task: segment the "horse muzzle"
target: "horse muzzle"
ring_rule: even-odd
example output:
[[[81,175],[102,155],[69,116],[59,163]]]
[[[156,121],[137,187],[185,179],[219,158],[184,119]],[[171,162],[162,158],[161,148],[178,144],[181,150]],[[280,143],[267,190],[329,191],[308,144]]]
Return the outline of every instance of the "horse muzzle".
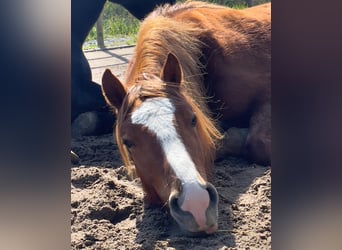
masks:
[[[169,204],[170,212],[172,216],[177,222],[181,227],[188,231],[197,233],[198,232],[204,232],[208,234],[211,234],[217,231],[218,225],[217,221],[218,215],[218,194],[215,188],[212,184],[208,183],[202,185],[196,182],[197,183],[186,183],[182,185],[181,192],[173,191],[170,195],[169,200]]]

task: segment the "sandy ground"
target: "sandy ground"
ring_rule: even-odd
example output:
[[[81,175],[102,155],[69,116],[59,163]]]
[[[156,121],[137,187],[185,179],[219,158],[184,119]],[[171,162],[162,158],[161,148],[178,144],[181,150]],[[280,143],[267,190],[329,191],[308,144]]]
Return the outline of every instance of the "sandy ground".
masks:
[[[193,237],[180,230],[169,214],[166,208],[150,208],[144,207],[142,200],[143,195],[139,180],[129,181],[123,168],[112,134],[94,137],[88,136],[72,140],[72,148],[81,157],[80,166],[71,167],[71,233],[72,249],[212,249],[270,249],[271,241],[271,197],[270,168],[248,163],[242,159],[234,158],[228,158],[216,163],[214,167],[214,178],[212,182],[219,192],[219,231],[213,235],[205,237]]]
[[[271,168],[267,167],[251,164],[240,158],[228,157],[214,164],[212,184],[216,187],[219,194],[219,230],[215,234],[204,237],[194,237],[181,230],[169,214],[167,208],[158,208],[145,207],[142,200],[143,195],[139,180],[129,181],[124,168],[112,134],[108,134],[100,136],[85,136],[71,139],[71,149],[80,156],[79,165],[72,165],[71,170],[71,249],[212,249],[271,249]],[[123,75],[124,66],[120,64],[117,68],[114,64],[109,66],[114,72],[118,72],[119,77]],[[101,69],[98,65],[95,70],[100,71]]]

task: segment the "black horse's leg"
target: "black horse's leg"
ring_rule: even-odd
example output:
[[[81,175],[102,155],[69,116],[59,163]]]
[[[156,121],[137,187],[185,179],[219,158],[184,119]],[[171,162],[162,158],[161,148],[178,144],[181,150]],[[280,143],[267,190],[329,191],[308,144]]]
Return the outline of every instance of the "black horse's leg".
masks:
[[[73,0],[71,4],[72,4],[71,51],[72,55],[71,72],[71,111],[72,135],[86,135],[108,133],[112,131],[112,126],[114,122],[114,117],[107,106],[102,94],[100,85],[97,84],[92,81],[91,69],[87,60],[82,50],[82,46],[90,30],[95,23],[105,4],[105,0]]]
[[[72,55],[71,76],[72,74],[71,85],[71,111],[72,135],[92,134],[111,133],[114,121],[114,117],[108,108],[102,95],[100,86],[92,81],[91,70],[82,50],[82,46],[89,32],[95,23],[103,8],[106,0],[71,0],[72,11],[71,34],[71,42],[72,46],[71,51]],[[141,19],[152,10],[156,5],[167,2],[174,3],[176,0],[171,0],[167,1],[159,0],[137,1],[133,0],[111,0],[111,2],[117,3],[122,5],[137,18]]]
[[[71,97],[72,100],[71,105],[71,121],[73,121],[79,114],[90,111],[99,110],[106,106],[105,103],[104,98],[102,97],[100,85],[92,82],[91,70],[89,65],[82,51],[75,49],[76,52],[73,51],[72,62],[72,68]]]

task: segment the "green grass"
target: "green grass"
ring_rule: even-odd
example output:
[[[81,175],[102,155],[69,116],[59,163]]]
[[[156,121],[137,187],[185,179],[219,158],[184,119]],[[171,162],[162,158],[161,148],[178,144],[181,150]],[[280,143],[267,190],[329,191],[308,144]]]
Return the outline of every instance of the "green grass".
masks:
[[[131,36],[137,34],[139,27],[139,21],[135,19],[131,18],[115,17],[114,15],[114,17],[108,20],[104,28],[104,33],[107,34],[115,35],[115,34]]]
[[[137,19],[120,17],[119,16],[115,16],[111,18],[103,21],[103,32],[104,36],[105,46],[108,47],[127,45],[132,45],[136,43],[137,38],[137,34],[139,27],[139,22]],[[85,43],[83,46],[83,50],[94,49],[98,48],[96,41],[96,24],[91,30],[88,35]]]
[[[140,22],[125,9],[119,5],[108,2],[107,1],[102,12],[103,18],[103,31],[105,46],[108,47],[127,45],[132,45],[136,43],[138,29],[139,29]],[[97,49],[98,47],[96,41],[96,26],[95,24],[89,33],[83,46],[83,50],[92,49]]]

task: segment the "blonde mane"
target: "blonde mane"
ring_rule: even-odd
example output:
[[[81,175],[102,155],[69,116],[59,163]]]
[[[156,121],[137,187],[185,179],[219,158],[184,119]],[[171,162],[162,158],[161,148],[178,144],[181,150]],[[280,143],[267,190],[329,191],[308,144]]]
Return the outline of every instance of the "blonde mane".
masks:
[[[200,61],[204,44],[199,39],[204,31],[191,23],[180,22],[169,17],[170,12],[174,12],[186,7],[189,8],[193,5],[185,4],[176,5],[171,7],[168,5],[158,8],[147,17],[141,25],[138,35],[138,43],[136,46],[134,56],[126,74],[126,84],[127,94],[117,116],[116,136],[117,144],[128,172],[131,177],[135,177],[134,170],[132,167],[132,162],[127,149],[122,142],[120,135],[120,126],[130,113],[133,106],[139,98],[142,101],[147,98],[156,97],[169,97],[177,106],[177,100],[186,98],[187,101],[191,106],[197,117],[199,132],[203,142],[205,152],[209,152],[208,157],[212,160],[214,159],[215,147],[216,141],[222,137],[206,104],[208,100],[203,84],[203,66]],[[183,74],[183,79],[181,85],[181,93],[170,83],[163,82],[160,78],[163,65],[169,53],[173,53],[179,60]]]

